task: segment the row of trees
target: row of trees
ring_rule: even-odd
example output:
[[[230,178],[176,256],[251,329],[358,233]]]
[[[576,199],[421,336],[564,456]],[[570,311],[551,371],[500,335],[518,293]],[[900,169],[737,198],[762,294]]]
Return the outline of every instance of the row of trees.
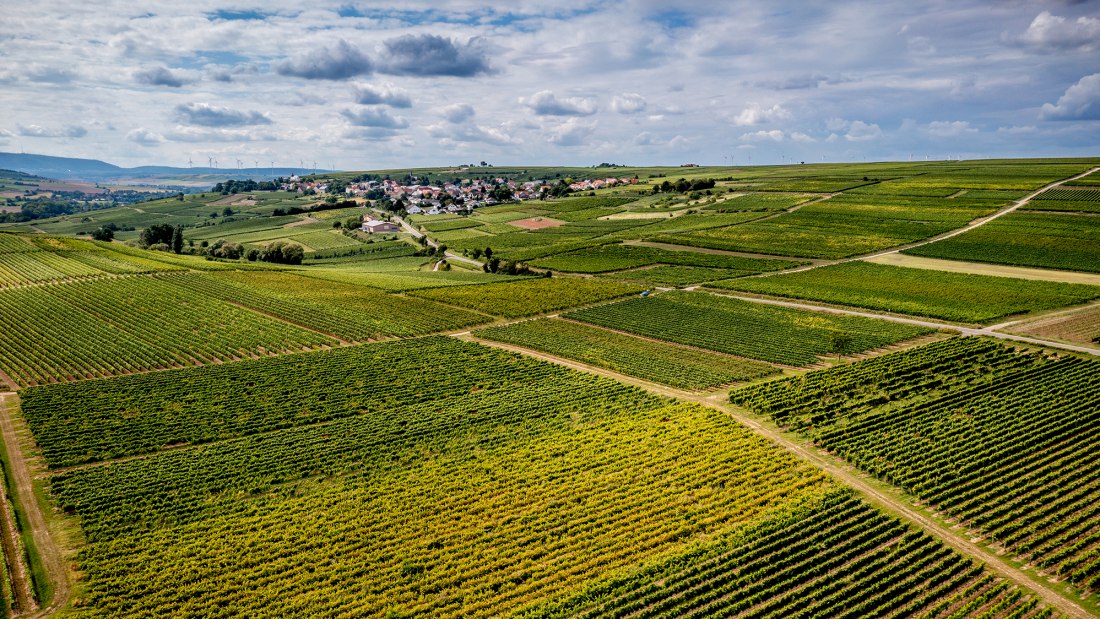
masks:
[[[691,191],[701,191],[711,189],[715,186],[716,182],[714,179],[700,179],[688,180],[683,177],[674,182],[666,180],[659,184],[654,184],[652,189],[653,193],[658,193],[662,192],[667,193],[685,193]]]
[[[138,242],[142,248],[164,251],[170,251],[177,254],[183,253],[183,225],[173,226],[169,224],[154,224],[140,231]]]
[[[232,179],[215,184],[211,191],[225,195],[257,191],[276,191],[279,187],[275,182],[271,181],[258,182],[250,179],[244,180],[237,180]]]

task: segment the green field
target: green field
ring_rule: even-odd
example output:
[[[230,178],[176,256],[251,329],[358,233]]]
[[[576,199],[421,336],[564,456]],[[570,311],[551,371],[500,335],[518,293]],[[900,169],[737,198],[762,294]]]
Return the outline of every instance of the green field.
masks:
[[[19,210],[33,194],[21,175],[0,171],[9,223],[0,224],[0,453],[7,524],[0,528],[0,617],[482,617],[1036,619],[1097,614],[1100,588],[1100,410],[1100,286],[955,273],[940,259],[921,269],[846,259],[983,222],[973,230],[912,252],[941,258],[1098,273],[1100,182],[1089,177],[1043,189],[1099,165],[1097,159],[953,160],[941,161],[680,167],[541,167],[476,165],[304,175],[302,181],[330,181],[331,195],[310,190],[194,194],[111,208],[109,199]],[[374,186],[356,186],[353,207],[342,182],[439,186],[443,205],[481,199],[469,184],[547,180],[558,194],[572,181],[613,177],[637,181],[557,198],[503,201],[462,214],[406,216],[395,189],[383,200]],[[281,239],[305,248],[301,265],[216,257],[204,248],[222,239],[254,250]],[[405,219],[431,239],[347,230],[367,212]],[[183,227],[181,254],[137,248],[143,229],[153,224]],[[76,238],[113,223],[114,243]],[[505,272],[540,271],[514,276],[484,272],[487,248]],[[560,224],[533,231],[513,223],[529,217]],[[614,116],[627,125],[655,122],[642,114]],[[982,221],[1035,193],[1018,211]],[[1084,281],[1093,275],[1062,272],[1059,279]]]
[[[789,261],[771,260],[689,251],[673,251],[651,247],[615,244],[603,246],[566,253],[534,261],[533,266],[559,271],[589,273],[601,273],[658,264],[733,269],[747,274],[789,268],[803,263]]]
[[[1033,267],[1100,272],[1100,262],[1096,255],[1096,248],[1100,246],[1100,217],[1079,215],[1012,213],[971,231],[940,241],[908,250],[903,253],[932,257]]]
[[[777,368],[766,364],[694,349],[642,339],[608,330],[559,319],[539,319],[498,327],[491,327],[474,331],[477,337],[520,346],[580,361],[647,380],[687,389],[705,389],[735,382],[758,378],[779,372]]]
[[[633,284],[572,278],[538,278],[488,286],[464,286],[412,291],[411,295],[447,304],[470,308],[487,314],[506,317],[517,317],[538,314],[590,304],[640,292],[644,287]]]
[[[633,574],[601,582],[566,600],[539,607],[528,614],[533,617],[558,618],[581,616],[695,617],[716,616],[761,617],[848,617],[865,616],[936,617],[953,608],[951,617],[1002,616],[1048,616],[1036,597],[1029,597],[984,570],[978,563],[960,557],[932,538],[881,514],[841,491],[738,530],[686,555],[677,556]]]
[[[110,275],[176,270],[180,267],[154,260],[155,254],[141,257],[118,251],[114,245],[62,237],[35,237],[0,233],[0,288],[63,280],[69,280]]]
[[[0,369],[21,385],[97,377],[159,368],[219,362],[336,344],[334,339],[203,295],[192,293],[155,277],[139,276],[20,288],[0,292]]]
[[[1094,360],[1021,352],[999,343],[969,338],[950,340],[845,366],[732,392],[731,399],[807,435],[819,446],[923,499],[1018,555],[1020,559],[1089,591],[1100,589],[1100,559],[1097,555],[1100,478],[1094,466],[1083,466],[1100,448],[1097,432],[1100,416],[1095,404],[1100,394],[1100,363]]]
[[[739,279],[710,283],[711,287],[808,300],[971,323],[981,323],[1012,315],[1082,303],[1100,297],[1100,287],[1086,285],[945,272],[856,261],[789,274],[761,278]]]
[[[229,273],[165,276],[164,281],[188,293],[237,304],[267,315],[348,341],[365,341],[397,336],[409,336],[455,329],[489,321],[487,317],[468,311],[416,298],[397,296],[351,283],[312,279],[289,273],[263,272],[235,272]]]
[[[454,372],[454,387],[440,387],[441,373],[429,370],[418,375],[425,402],[396,393],[379,395],[385,404],[373,412],[180,450],[164,451],[152,457],[62,473],[51,479],[51,492],[62,508],[78,514],[89,542],[79,557],[86,592],[79,608],[93,614],[189,615],[218,600],[223,613],[248,616],[414,613],[436,616],[494,616],[576,592],[602,575],[622,573],[690,550],[698,544],[834,491],[825,475],[785,454],[716,411],[662,400],[608,380],[447,339],[392,344],[416,349],[424,358],[441,358],[467,347],[504,383],[499,384]],[[360,376],[352,372],[298,381],[295,397],[358,410],[361,390],[333,391],[334,378],[353,386]],[[132,391],[110,389],[114,381],[104,381],[99,408],[117,409]],[[199,402],[227,390],[212,380],[192,396]],[[267,417],[244,398],[241,413]],[[667,484],[670,470],[675,470],[675,486]]]
[[[818,362],[820,357],[832,352],[832,333],[843,332],[851,337],[851,353],[868,350],[929,333],[929,329],[859,317],[843,316],[758,304],[701,293],[671,292],[577,311],[564,315],[568,318],[657,339],[775,363],[802,366]]]
[[[685,234],[666,234],[655,237],[657,241],[717,249],[812,258],[842,258],[891,247],[936,235],[964,225],[973,218],[993,212],[1000,202],[955,200],[846,198],[842,196],[808,205],[796,211],[762,221],[690,232]]]
[[[603,274],[600,276],[605,278],[640,282],[650,286],[661,287],[677,287],[711,282],[746,276],[755,272],[731,269],[679,266],[658,266],[649,268]]]

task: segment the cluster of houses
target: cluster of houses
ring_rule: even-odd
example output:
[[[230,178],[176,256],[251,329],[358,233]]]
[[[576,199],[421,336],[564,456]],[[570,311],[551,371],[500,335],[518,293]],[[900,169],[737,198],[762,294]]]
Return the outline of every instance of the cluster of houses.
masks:
[[[480,206],[498,203],[492,194],[500,186],[507,186],[514,197],[520,199],[530,199],[538,196],[525,190],[518,191],[515,182],[497,178],[494,183],[482,180],[463,180],[459,184],[447,183],[442,185],[410,184],[405,185],[391,179],[350,183],[345,190],[345,195],[361,197],[381,190],[386,197],[395,202],[401,200],[406,206],[407,213],[415,214],[436,214],[433,209],[440,213],[466,211]],[[451,202],[446,208],[442,207],[444,202]]]
[[[329,187],[327,183],[322,181],[303,181],[299,176],[295,175],[286,179],[286,181],[279,184],[280,191],[296,191],[304,193],[311,190],[319,194],[327,193]]]
[[[609,177],[604,179],[586,180],[578,181],[568,185],[572,191],[583,191],[600,189],[620,185],[633,185],[638,183],[638,177],[627,177],[619,178]]]

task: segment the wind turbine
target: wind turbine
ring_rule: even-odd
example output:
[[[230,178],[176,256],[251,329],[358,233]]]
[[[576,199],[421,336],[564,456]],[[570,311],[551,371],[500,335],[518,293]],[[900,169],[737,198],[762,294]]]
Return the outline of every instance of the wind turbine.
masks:
[[[238,169],[239,171],[242,167],[242,160],[238,159],[236,160],[237,162]]]
[[[209,156],[208,157],[208,168],[210,168],[214,167],[213,164],[213,158]]]
[[[193,167],[193,163],[191,158],[189,155],[188,165],[189,169]]]

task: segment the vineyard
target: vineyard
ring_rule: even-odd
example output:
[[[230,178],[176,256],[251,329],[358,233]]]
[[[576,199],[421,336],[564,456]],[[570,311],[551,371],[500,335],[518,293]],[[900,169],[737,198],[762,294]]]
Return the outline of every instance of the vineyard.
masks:
[[[202,443],[354,415],[375,415],[393,402],[418,403],[461,394],[472,384],[483,390],[515,388],[517,375],[535,381],[553,368],[515,357],[502,357],[484,348],[470,346],[449,338],[428,338],[322,351],[305,355],[288,355],[230,364],[119,377],[109,381],[89,381],[68,385],[48,385],[23,391],[23,412],[49,467],[67,466],[149,452],[171,445]],[[459,372],[443,372],[426,382],[419,363],[429,355],[443,358],[463,369]]]
[[[213,274],[164,275],[162,280],[194,294],[237,304],[348,341],[364,341],[396,336],[408,336],[449,330],[489,321],[485,316],[416,298],[396,296],[354,284],[330,281],[324,283],[294,274],[274,272],[229,272]]]
[[[929,329],[859,317],[834,315],[753,303],[701,293],[669,292],[658,295],[571,312],[564,317],[656,339],[769,362],[798,366],[809,365],[820,361],[819,357],[832,352],[832,335],[841,331],[851,337],[849,353],[856,353],[927,334]]]
[[[776,373],[779,369],[766,364],[690,348],[646,340],[600,328],[558,319],[541,319],[482,329],[473,333],[478,337],[520,346],[572,359],[639,378],[686,389],[707,389],[734,382],[754,379]]]
[[[628,269],[657,264],[719,268],[735,270],[742,274],[748,274],[789,268],[803,263],[788,261],[759,259],[736,256],[685,251],[672,251],[650,247],[615,244],[601,246],[553,256],[532,262],[533,266],[560,271],[587,273],[598,273]]]
[[[1100,297],[1100,287],[1086,285],[947,272],[855,261],[796,273],[766,277],[715,282],[707,285],[712,287],[808,300],[971,323],[988,322],[1005,316],[1078,304]]]
[[[1096,258],[1096,249],[1100,244],[1100,217],[1049,213],[1012,213],[978,228],[954,237],[905,251],[905,253],[930,257],[1035,267],[1100,272],[1100,262]]]
[[[409,349],[406,357],[447,358],[463,347],[499,373],[481,379],[457,369],[450,377],[429,371],[419,375],[419,390],[382,394],[384,405],[352,416],[159,453],[151,457],[62,472],[51,478],[49,490],[63,510],[78,516],[89,543],[79,555],[85,586],[76,614],[164,616],[192,615],[216,602],[228,616],[424,614],[435,616],[496,616],[573,593],[600,576],[646,565],[835,489],[822,473],[793,459],[718,412],[694,405],[674,404],[618,383],[465,343],[436,339],[381,345]],[[300,382],[290,387],[302,397],[354,402],[365,390],[345,395],[331,390],[332,375],[315,374],[312,386]],[[124,379],[105,380],[96,409],[118,411],[137,390],[110,388]],[[211,380],[204,396],[230,391]],[[255,372],[240,370],[240,381],[248,381]],[[217,367],[184,371],[199,375]],[[250,413],[265,419],[263,408]]]
[[[337,344],[335,340],[202,295],[193,294],[155,277],[141,276],[27,287],[0,292],[0,369],[22,386],[112,375],[161,368],[226,361]]]
[[[644,288],[638,285],[604,281],[568,278],[539,278],[487,286],[465,286],[412,291],[411,295],[438,302],[472,309],[496,316],[517,317],[532,315],[594,303],[641,292]]]
[[[995,577],[973,561],[965,559],[936,540],[878,512],[841,490],[821,497],[724,536],[703,547],[627,575],[599,583],[570,598],[528,610],[522,616],[534,618],[597,617],[634,617],[655,618],[733,616],[741,617],[838,618],[872,617],[1052,617],[1036,600]]]
[[[0,233],[0,288],[60,280],[67,280],[119,274],[143,273],[178,269],[171,265],[128,255],[113,250],[110,245],[57,237],[32,237]]]
[[[796,211],[763,221],[695,231],[684,234],[668,234],[657,236],[653,240],[698,247],[810,258],[842,258],[899,245],[931,236],[962,226],[972,219],[993,212],[1002,201],[984,199],[947,201],[928,199],[885,197],[868,198],[842,195],[804,206]]]
[[[1100,191],[1096,188],[1086,188],[1063,186],[1043,192],[1030,201],[1026,207],[1029,210],[1044,210],[1082,212],[1100,212]]]
[[[955,339],[819,372],[733,391],[730,399],[810,437],[819,445],[935,506],[1047,574],[1063,578],[1089,592],[1100,588],[1100,532],[1095,525],[1100,514],[1100,473],[1091,463],[1100,447],[1097,430],[1100,425],[1100,362],[1019,351],[995,342],[971,338]]]
[[[600,275],[605,278],[639,282],[650,286],[665,287],[678,287],[724,280],[746,276],[752,273],[733,269],[711,268],[683,266],[656,266],[656,267],[609,273]]]
[[[1100,181],[1089,177],[1058,185],[992,222],[981,219],[1098,163],[1081,160],[1010,160],[673,168],[488,166],[318,174],[344,200],[343,184],[386,177],[480,200],[463,183],[499,178],[523,192],[541,178],[559,193],[571,182],[624,176],[632,181],[561,198],[501,200],[460,214],[401,216],[451,253],[447,260],[405,232],[371,236],[343,228],[370,208],[400,210],[395,198],[356,197],[359,207],[312,211],[329,197],[290,191],[195,194],[45,218],[0,227],[0,391],[10,390],[0,408],[0,458],[15,521],[2,532],[0,615],[88,617],[691,617],[1017,619],[1097,615],[1100,578],[1100,362],[1084,352],[1100,346],[1100,286],[1072,284],[1100,271]],[[905,252],[939,258],[1054,269],[1032,280],[954,272],[1014,273],[1013,269],[929,259],[917,267],[845,259],[910,243],[975,223],[967,232]],[[218,238],[258,247],[278,238],[300,243],[307,253],[299,266],[202,255]],[[186,240],[181,254],[137,248],[142,227],[182,224]],[[113,223],[114,242],[66,238]],[[513,260],[556,276],[504,275]],[[781,299],[797,299],[907,317],[806,306]],[[414,188],[403,204],[431,208]],[[503,273],[482,272],[490,250]]]

